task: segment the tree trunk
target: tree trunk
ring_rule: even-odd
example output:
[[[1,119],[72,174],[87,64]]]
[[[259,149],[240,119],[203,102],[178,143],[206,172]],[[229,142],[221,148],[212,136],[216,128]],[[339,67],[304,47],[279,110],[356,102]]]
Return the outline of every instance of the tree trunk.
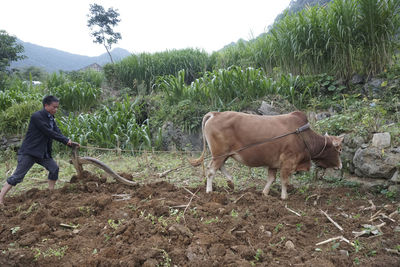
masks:
[[[111,60],[111,63],[114,64],[114,63],[113,59],[109,50],[105,44],[103,44],[106,49],[107,52]]]

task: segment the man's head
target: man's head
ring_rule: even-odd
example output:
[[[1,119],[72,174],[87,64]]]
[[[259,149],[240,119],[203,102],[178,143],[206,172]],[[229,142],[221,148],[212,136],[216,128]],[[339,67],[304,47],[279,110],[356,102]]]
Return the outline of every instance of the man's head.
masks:
[[[43,104],[44,109],[52,115],[53,115],[57,112],[59,105],[59,100],[57,97],[50,95],[44,98],[42,102]]]

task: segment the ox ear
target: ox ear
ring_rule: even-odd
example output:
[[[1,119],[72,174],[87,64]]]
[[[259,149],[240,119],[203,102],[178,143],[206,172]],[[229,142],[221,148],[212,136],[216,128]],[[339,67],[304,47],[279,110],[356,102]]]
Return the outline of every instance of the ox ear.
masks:
[[[333,138],[332,143],[335,147],[337,147],[341,145],[343,141],[345,135],[344,134],[337,137]]]

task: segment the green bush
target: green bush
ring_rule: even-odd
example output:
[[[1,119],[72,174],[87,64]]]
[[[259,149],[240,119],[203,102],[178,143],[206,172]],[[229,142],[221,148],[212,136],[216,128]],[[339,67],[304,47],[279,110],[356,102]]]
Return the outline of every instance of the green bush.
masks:
[[[0,111],[4,111],[13,105],[24,102],[32,100],[41,100],[43,97],[43,92],[42,94],[43,86],[32,86],[28,83],[24,83],[18,78],[13,77],[8,79],[6,86],[3,90],[0,90]]]
[[[100,88],[105,78],[103,72],[96,71],[91,69],[87,69],[89,70],[81,71],[73,71],[68,73],[68,77],[70,81],[77,82],[86,82],[90,84],[92,86],[96,88]]]
[[[0,132],[7,134],[23,133],[26,131],[31,115],[36,111],[42,109],[42,105],[41,101],[37,100],[30,100],[15,104],[0,113]]]

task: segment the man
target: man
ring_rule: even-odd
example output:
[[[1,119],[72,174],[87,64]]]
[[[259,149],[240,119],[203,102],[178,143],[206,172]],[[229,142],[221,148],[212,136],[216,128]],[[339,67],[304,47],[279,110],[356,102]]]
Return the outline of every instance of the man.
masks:
[[[4,204],[4,198],[8,191],[14,186],[23,181],[26,174],[35,162],[46,168],[49,172],[48,177],[48,183],[49,189],[53,189],[58,178],[59,168],[57,164],[52,157],[52,141],[53,139],[69,146],[74,144],[79,145],[66,137],[62,135],[54,120],[54,115],[57,111],[59,106],[59,100],[54,96],[46,96],[43,100],[43,109],[36,112],[31,116],[27,132],[21,147],[18,152],[18,162],[17,167],[13,174],[7,180],[0,192],[0,206]]]

